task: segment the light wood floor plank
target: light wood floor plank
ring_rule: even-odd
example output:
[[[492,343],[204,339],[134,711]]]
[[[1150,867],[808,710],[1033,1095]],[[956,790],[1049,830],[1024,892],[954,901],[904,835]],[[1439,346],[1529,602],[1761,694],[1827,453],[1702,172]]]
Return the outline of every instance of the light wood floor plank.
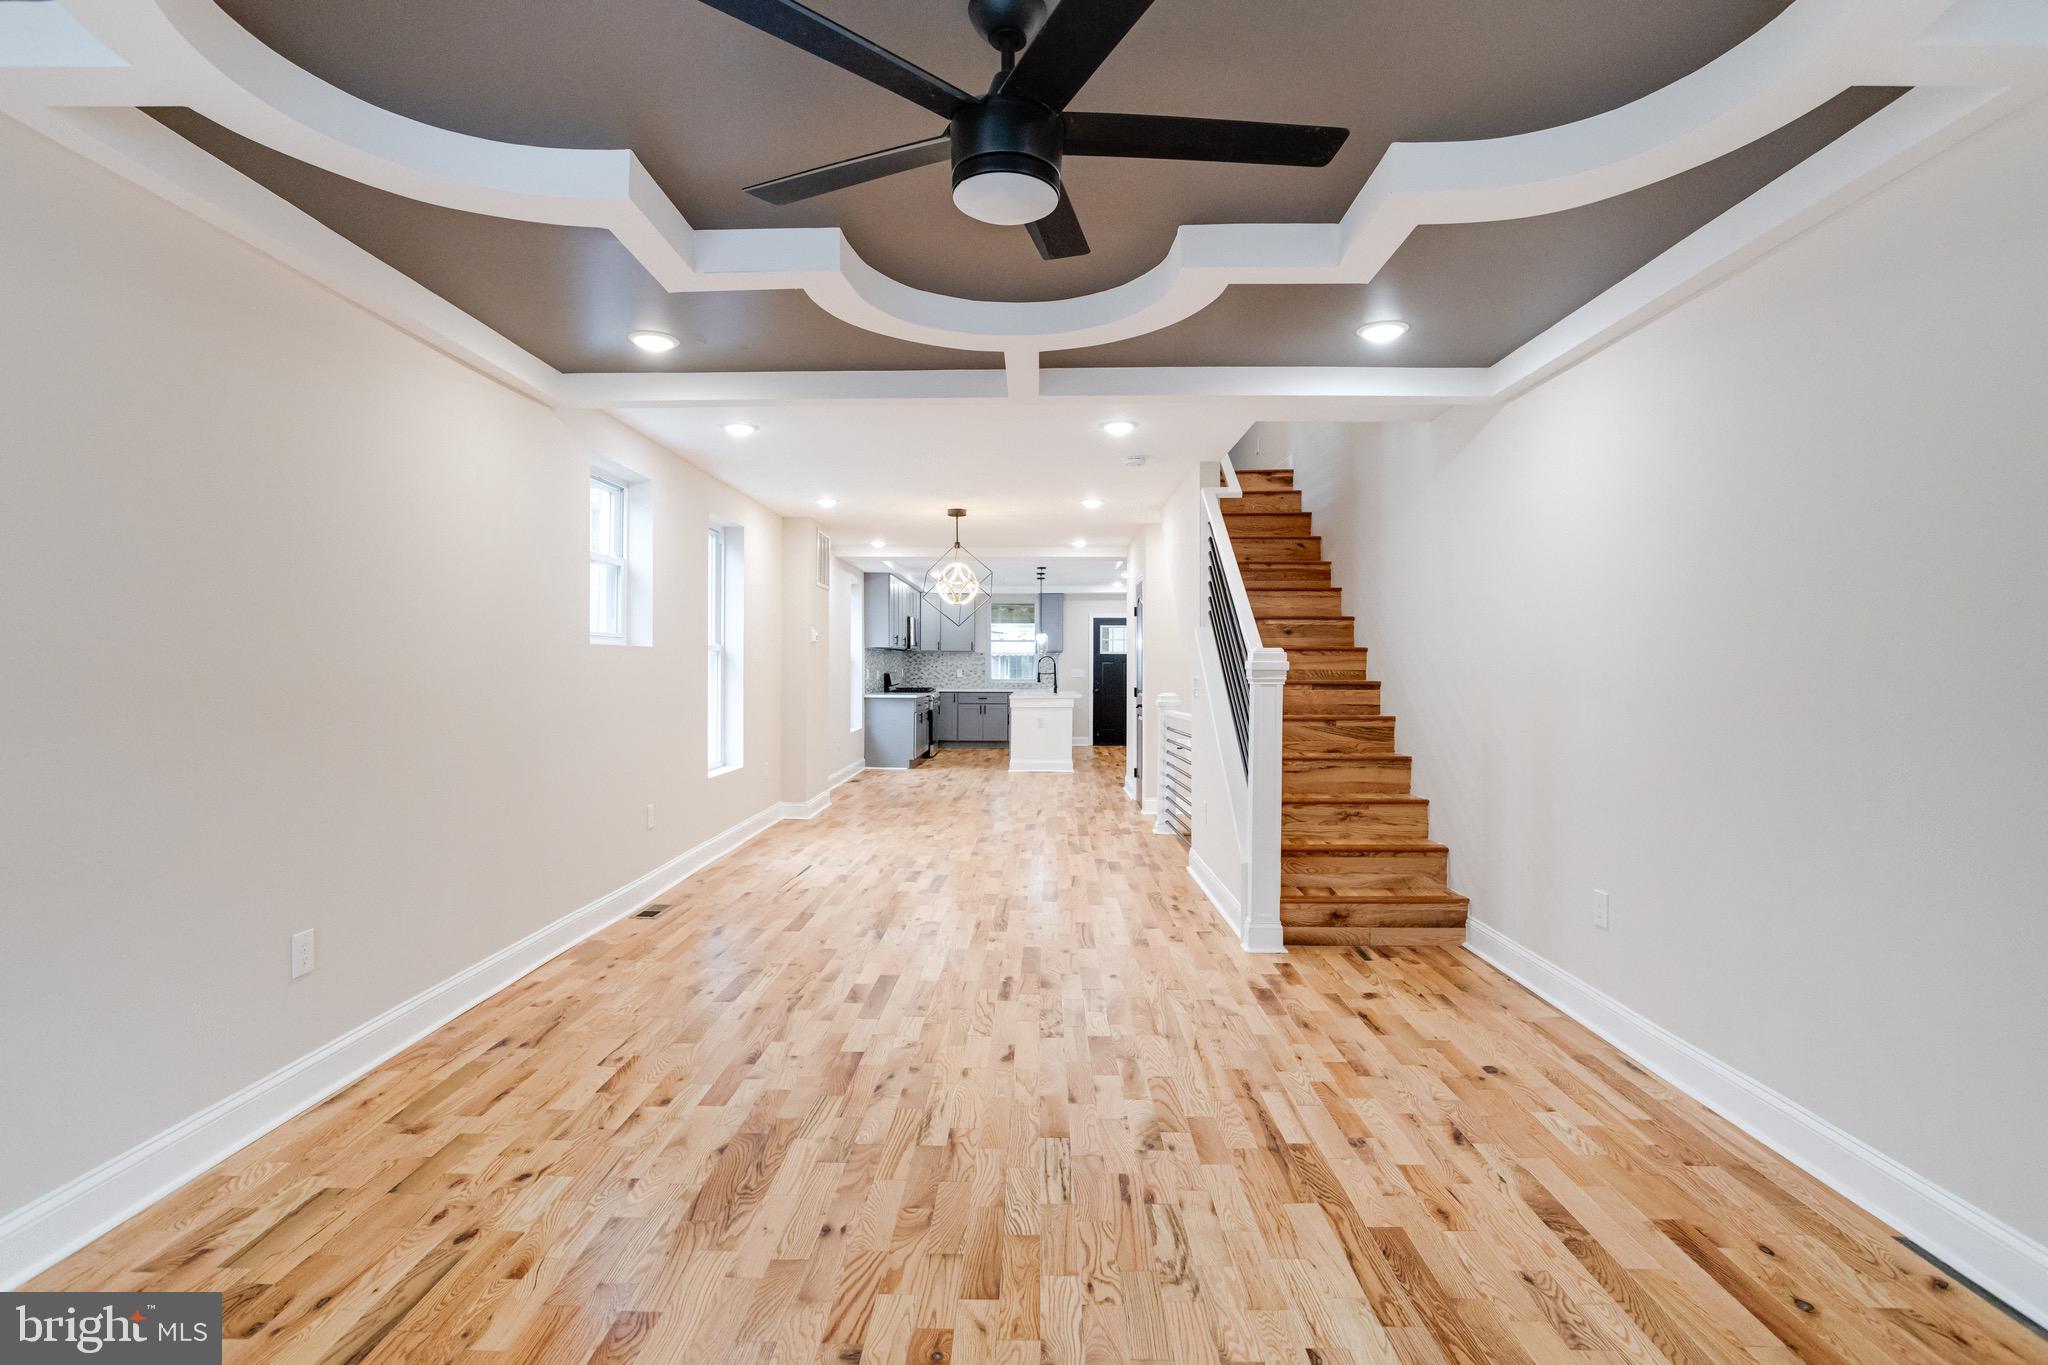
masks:
[[[29,1288],[220,1289],[232,1362],[722,1361],[741,1365],[1415,1362],[2048,1362],[2048,1345],[1898,1246],[1889,1230],[1456,947],[1364,945],[1244,956],[1191,883],[1180,844],[1151,834],[1121,793],[1123,750],[1080,750],[1076,775],[1008,775],[999,752],[951,751],[916,772],[862,775],[815,821],[783,824],[665,896],[658,918],[628,919],[570,951],[48,1272]]]

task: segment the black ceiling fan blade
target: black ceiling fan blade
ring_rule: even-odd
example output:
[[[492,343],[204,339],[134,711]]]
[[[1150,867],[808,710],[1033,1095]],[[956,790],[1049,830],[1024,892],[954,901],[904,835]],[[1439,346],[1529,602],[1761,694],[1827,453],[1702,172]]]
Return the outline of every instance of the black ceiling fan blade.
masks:
[[[1130,114],[1070,113],[1063,116],[1065,154],[1305,166],[1327,166],[1347,139],[1349,130],[1337,127]]]
[[[1049,260],[1067,258],[1089,254],[1090,248],[1068,197],[1063,189],[1057,204],[1046,217],[1028,225],[1028,231],[1042,258]]]
[[[1148,9],[1153,0],[1061,0],[1017,62],[1001,92],[1034,100],[1056,111],[1063,110]]]
[[[948,160],[950,153],[950,137],[945,134],[794,173],[746,187],[746,192],[771,204],[786,205],[918,167]]]
[[[964,91],[794,0],[701,0],[708,6],[878,85],[948,119],[972,98]]]

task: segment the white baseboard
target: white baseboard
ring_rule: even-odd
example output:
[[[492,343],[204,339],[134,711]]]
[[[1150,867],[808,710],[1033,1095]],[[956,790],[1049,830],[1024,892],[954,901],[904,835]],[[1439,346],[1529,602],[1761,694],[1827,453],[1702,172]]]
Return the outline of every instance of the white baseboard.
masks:
[[[1887,1156],[1793,1100],[1732,1067],[1485,924],[1470,921],[1465,947],[1773,1150],[1898,1230],[2036,1321],[2048,1320],[2048,1247]]]
[[[824,789],[807,801],[780,803],[776,810],[781,819],[807,820],[815,817],[831,806],[830,793],[866,769],[865,761],[857,761],[849,764],[828,777]]]
[[[1072,747],[1078,748],[1083,747],[1093,747],[1093,743],[1092,736],[1082,735],[1072,736]]]
[[[1137,800],[1138,796],[1135,777],[1126,776],[1123,789],[1127,799]]]
[[[1158,812],[1158,801],[1156,797],[1142,799],[1140,803],[1140,815],[1147,815],[1156,816]]]
[[[1192,878],[1211,902],[1235,936],[1241,936],[1242,910],[1238,896],[1191,847],[1187,865]]]
[[[11,1289],[172,1192],[243,1147],[357,1079],[392,1056],[596,932],[650,904],[654,898],[784,819],[783,810],[828,803],[823,794],[809,802],[774,805],[715,835],[621,887],[564,916],[346,1032],[335,1039],[0,1218],[0,1290]]]

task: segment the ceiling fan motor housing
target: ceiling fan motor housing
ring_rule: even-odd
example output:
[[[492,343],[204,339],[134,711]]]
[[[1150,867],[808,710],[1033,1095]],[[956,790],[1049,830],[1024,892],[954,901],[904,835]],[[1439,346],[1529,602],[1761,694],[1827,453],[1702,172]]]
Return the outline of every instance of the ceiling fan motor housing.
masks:
[[[960,110],[951,123],[952,184],[957,191],[964,180],[990,173],[1022,174],[1043,182],[1056,193],[1060,190],[1063,129],[1058,115],[1034,101],[997,94]]]

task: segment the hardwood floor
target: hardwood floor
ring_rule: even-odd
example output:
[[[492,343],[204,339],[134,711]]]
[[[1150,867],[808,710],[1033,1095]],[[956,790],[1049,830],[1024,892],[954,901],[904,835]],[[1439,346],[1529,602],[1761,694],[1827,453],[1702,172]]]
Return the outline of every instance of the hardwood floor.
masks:
[[[1447,884],[1448,848],[1430,839],[1428,802],[1411,792],[1411,759],[1394,751],[1395,718],[1381,712],[1380,683],[1368,678],[1367,649],[1356,646],[1354,620],[1342,613],[1342,597],[1289,470],[1238,470],[1242,495],[1223,504],[1232,545],[1263,643],[1285,649],[1290,664],[1283,700],[1280,920],[1288,944],[1409,944],[1462,941],[1469,900]]]
[[[673,892],[658,918],[628,919],[572,950],[47,1273],[30,1288],[222,1290],[230,1361],[900,1363],[1058,1362],[1858,1362],[2048,1361],[2048,1346],[1894,1243],[1890,1233],[1456,947],[1322,948],[1246,957],[1193,886],[1178,842],[1153,835],[1120,793],[1122,750],[1079,750],[1076,775],[1009,775],[996,752],[950,751],[916,772],[864,774],[815,822],[782,824]]]

